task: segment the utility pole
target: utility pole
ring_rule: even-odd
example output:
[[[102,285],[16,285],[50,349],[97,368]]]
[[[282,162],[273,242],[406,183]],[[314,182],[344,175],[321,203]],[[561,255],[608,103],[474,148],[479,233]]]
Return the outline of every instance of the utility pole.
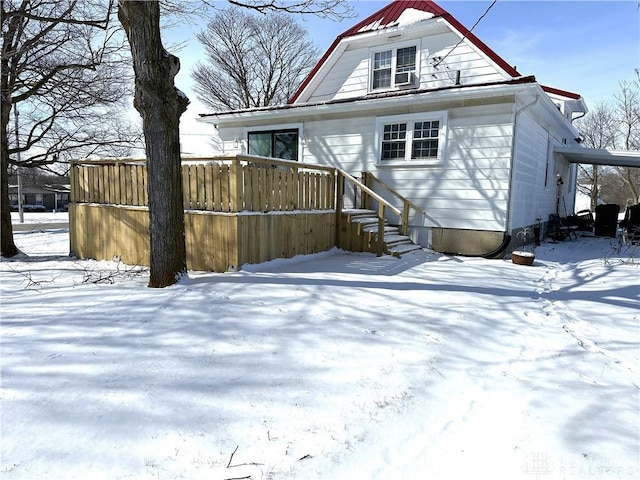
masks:
[[[17,168],[18,190],[18,202],[19,220],[22,225],[24,222],[24,211],[23,202],[22,187],[21,164],[21,159],[19,137],[19,126],[18,119],[19,113],[17,108],[17,104],[14,103],[15,128],[15,132],[17,153]]]

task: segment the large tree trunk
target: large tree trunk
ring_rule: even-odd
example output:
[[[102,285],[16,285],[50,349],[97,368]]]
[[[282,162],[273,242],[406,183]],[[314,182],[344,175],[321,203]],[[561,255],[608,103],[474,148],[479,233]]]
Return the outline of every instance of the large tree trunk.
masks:
[[[9,199],[9,186],[8,182],[9,166],[8,139],[8,129],[11,103],[3,99],[1,109],[2,127],[0,134],[0,177],[0,200],[1,216],[0,220],[1,234],[1,255],[4,257],[11,257],[16,255],[19,251],[14,242],[13,235]]]
[[[179,137],[179,119],[186,109],[189,102],[188,98],[174,87],[174,78],[180,69],[179,59],[166,51],[163,47],[160,35],[160,13],[158,1],[135,1],[119,0],[118,16],[127,34],[131,49],[135,74],[135,89],[134,106],[142,117],[147,159],[150,238],[150,287],[163,287],[174,284],[180,276],[186,273],[186,258],[182,179]]]
[[[14,242],[11,219],[9,199],[9,186],[8,182],[9,168],[9,162],[8,141],[11,104],[6,85],[6,76],[4,75],[5,63],[3,58],[2,65],[3,72],[2,79],[2,89],[1,87],[2,101],[0,107],[1,128],[0,135],[0,203],[1,251],[2,257],[11,257],[16,255],[19,251]]]

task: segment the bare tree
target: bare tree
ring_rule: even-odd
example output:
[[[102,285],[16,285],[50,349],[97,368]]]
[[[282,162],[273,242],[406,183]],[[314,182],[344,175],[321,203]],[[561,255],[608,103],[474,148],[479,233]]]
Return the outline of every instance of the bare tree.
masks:
[[[9,204],[8,174],[11,165],[19,167],[41,167],[66,160],[73,156],[85,156],[95,153],[120,153],[137,138],[122,119],[124,112],[123,99],[127,96],[130,72],[126,67],[126,57],[122,57],[124,37],[118,35],[111,18],[112,4],[99,0],[23,0],[3,0],[1,4],[2,38],[0,65],[1,121],[0,135],[1,213],[1,255],[8,257],[18,253],[13,237]],[[17,125],[18,139],[13,133],[13,119]]]
[[[600,102],[583,118],[577,124],[583,134],[585,145],[590,148],[624,150],[640,150],[640,81],[629,82],[621,81],[619,90],[613,97],[613,102]],[[579,181],[585,191],[591,198],[591,210],[595,209],[598,198],[623,206],[640,202],[640,169],[631,167],[611,167],[585,166],[581,165]]]
[[[617,130],[615,109],[608,102],[599,102],[595,106],[584,118],[579,120],[578,125],[582,132],[585,146],[598,149],[613,148],[616,140]],[[595,211],[600,195],[600,181],[599,176],[601,168],[597,165],[580,165],[579,183],[590,198],[590,210]]]
[[[190,100],[174,86],[174,79],[180,68],[179,59],[165,50],[162,44],[160,29],[160,9],[158,1],[137,1],[119,0],[118,16],[127,34],[132,54],[135,76],[134,106],[142,118],[147,159],[150,237],[150,287],[164,287],[174,284],[186,271],[186,251],[184,234],[185,230],[184,221],[179,130],[180,117],[186,110]]]
[[[274,12],[280,12],[296,14],[307,14],[339,21],[352,15],[352,7],[344,0],[250,0],[228,0],[230,4],[237,6],[255,10],[261,13]]]
[[[285,103],[317,60],[319,51],[309,39],[306,30],[289,15],[273,13],[257,15],[235,8],[217,11],[204,32],[197,35],[198,40],[205,46],[207,63],[199,62],[193,70],[194,89],[202,102],[216,110],[258,107]]]
[[[620,83],[620,90],[614,97],[616,101],[618,125],[619,125],[620,148],[624,150],[640,150],[640,81],[628,82],[624,81]],[[635,204],[640,203],[640,169],[629,167],[616,167],[617,171],[630,193],[627,203]]]

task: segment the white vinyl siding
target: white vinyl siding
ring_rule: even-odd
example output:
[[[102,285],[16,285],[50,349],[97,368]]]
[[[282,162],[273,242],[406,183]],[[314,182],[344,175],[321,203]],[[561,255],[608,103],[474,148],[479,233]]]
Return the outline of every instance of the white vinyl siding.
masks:
[[[441,165],[422,167],[401,166],[383,167],[377,162],[376,131],[376,118],[369,117],[329,120],[305,123],[305,131],[310,140],[304,150],[304,161],[340,167],[355,176],[364,171],[369,171],[427,211],[427,219],[413,218],[421,224],[438,227],[503,231],[505,227],[510,169],[512,121],[511,104],[503,104],[498,106],[472,107],[449,110],[447,120],[447,138],[445,148],[445,162]]]
[[[491,105],[453,108],[446,110],[410,114],[422,118],[428,118],[446,111],[446,140],[442,146],[445,152],[439,165],[415,166],[410,164],[386,166],[379,163],[378,130],[381,111],[361,117],[356,112],[338,117],[324,116],[315,120],[304,121],[300,161],[338,167],[357,177],[364,171],[369,171],[427,212],[427,217],[417,216],[411,219],[414,225],[448,228],[502,231],[506,230],[510,177],[513,104],[508,102]],[[254,128],[246,125],[246,130],[226,127],[220,131],[231,154],[233,139]],[[270,125],[269,129],[278,129],[278,125]]]
[[[305,93],[297,102],[313,102],[352,98],[366,95],[372,87],[372,81],[374,56],[375,52],[391,51],[395,53],[395,49],[413,45],[417,45],[416,58],[416,88],[431,89],[451,86],[456,82],[457,71],[460,71],[460,84],[467,85],[498,81],[506,78],[489,59],[479,53],[465,40],[450,51],[461,39],[452,32],[442,33],[441,28],[430,35],[426,34],[413,40],[395,44],[391,42],[374,46],[368,44],[355,42],[345,49],[316,87]],[[445,59],[436,67],[437,59]]]
[[[513,190],[519,193],[514,198],[512,209],[513,227],[517,228],[530,225],[535,218],[539,218],[545,223],[548,219],[548,211],[554,211],[555,188],[545,188],[545,179],[547,172],[547,159],[549,151],[549,136],[547,131],[541,126],[536,121],[529,113],[526,112],[518,117],[515,154],[515,161],[513,175]]]
[[[308,100],[312,102],[325,101],[343,98],[350,98],[366,94],[369,82],[369,65],[368,50],[364,48],[354,50],[346,50],[327,75],[314,91],[312,97]]]

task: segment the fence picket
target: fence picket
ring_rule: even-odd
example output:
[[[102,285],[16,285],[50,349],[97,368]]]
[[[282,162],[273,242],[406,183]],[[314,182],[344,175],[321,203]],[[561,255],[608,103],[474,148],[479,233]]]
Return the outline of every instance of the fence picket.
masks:
[[[188,169],[189,185],[189,201],[190,209],[198,209],[197,202],[198,197],[197,184],[197,170],[196,165],[189,165]]]
[[[244,209],[251,211],[253,210],[254,200],[254,182],[255,184],[254,175],[254,169],[250,166],[245,166],[242,171],[242,177],[244,204]]]
[[[212,169],[212,165],[208,163],[204,167],[204,190],[205,202],[204,209],[209,211],[214,210],[213,205],[213,186]]]
[[[131,199],[132,205],[139,205],[138,200],[138,187],[139,181],[137,167],[135,166],[131,166]]]
[[[204,165],[198,164],[196,167],[197,191],[197,208],[203,210],[207,209],[206,208],[205,179],[204,170]]]
[[[224,165],[221,169],[220,183],[221,187],[220,191],[221,193],[221,211],[226,212],[230,212],[230,183],[229,179],[230,175],[230,165]]]
[[[330,170],[318,166],[318,171],[308,168],[301,172],[298,167],[279,165],[285,162],[262,159],[252,159],[235,159],[232,163],[220,162],[193,163],[182,166],[184,208],[225,212],[246,210],[258,212],[263,211],[286,211],[333,208],[334,204],[336,174]],[[146,164],[133,160],[122,161],[80,162],[72,164],[72,201],[83,202],[144,206],[148,206],[147,175]]]

